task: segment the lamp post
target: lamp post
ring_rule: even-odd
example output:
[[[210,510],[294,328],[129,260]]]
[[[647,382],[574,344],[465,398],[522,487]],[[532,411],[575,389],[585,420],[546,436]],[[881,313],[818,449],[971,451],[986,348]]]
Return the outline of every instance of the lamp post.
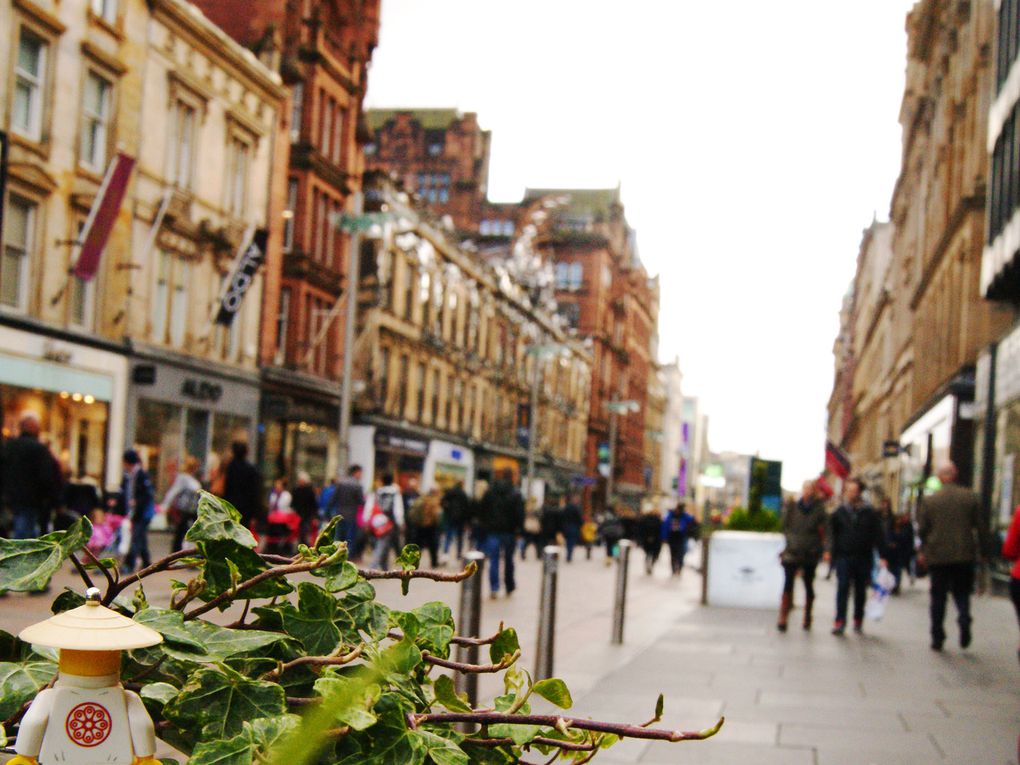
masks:
[[[611,510],[613,506],[615,462],[617,427],[617,415],[637,412],[640,408],[639,402],[632,400],[619,400],[614,396],[613,400],[605,404],[609,414],[609,466],[607,480],[606,500],[607,508]]]

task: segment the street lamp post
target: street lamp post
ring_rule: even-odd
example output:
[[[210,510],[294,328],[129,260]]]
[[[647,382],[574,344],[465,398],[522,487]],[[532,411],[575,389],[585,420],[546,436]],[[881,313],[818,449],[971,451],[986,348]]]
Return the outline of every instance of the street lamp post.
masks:
[[[613,400],[605,404],[609,413],[609,462],[607,480],[606,499],[607,509],[611,510],[613,506],[615,462],[617,429],[617,415],[626,414],[638,411],[640,407],[637,401],[631,400],[619,400],[614,396]]]

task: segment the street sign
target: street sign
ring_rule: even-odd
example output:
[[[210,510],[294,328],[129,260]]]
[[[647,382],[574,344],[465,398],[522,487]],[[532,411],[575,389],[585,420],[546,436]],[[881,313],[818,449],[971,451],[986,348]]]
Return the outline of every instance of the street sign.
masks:
[[[901,448],[898,440],[885,440],[883,443],[883,458],[894,458],[900,456]]]

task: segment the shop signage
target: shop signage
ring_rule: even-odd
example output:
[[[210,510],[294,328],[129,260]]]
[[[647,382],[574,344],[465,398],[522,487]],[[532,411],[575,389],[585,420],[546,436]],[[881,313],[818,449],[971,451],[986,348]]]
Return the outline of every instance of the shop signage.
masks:
[[[71,362],[72,358],[72,354],[70,350],[59,346],[52,342],[48,341],[43,345],[42,357],[47,360],[62,364],[67,364]]]
[[[214,383],[188,378],[183,381],[181,392],[183,395],[196,400],[216,402],[223,396],[223,389],[221,385]]]
[[[900,455],[901,448],[898,440],[887,440],[883,442],[883,458],[894,458]]]
[[[388,448],[397,449],[417,454],[423,455],[427,454],[428,448],[427,442],[415,439],[384,433],[376,432],[374,440],[376,448]]]
[[[219,324],[230,327],[242,305],[244,297],[251,285],[258,270],[264,261],[268,236],[268,230],[259,228],[254,234],[250,242],[245,247],[242,255],[238,261],[227,283],[227,287],[220,301],[220,307],[215,321]]]

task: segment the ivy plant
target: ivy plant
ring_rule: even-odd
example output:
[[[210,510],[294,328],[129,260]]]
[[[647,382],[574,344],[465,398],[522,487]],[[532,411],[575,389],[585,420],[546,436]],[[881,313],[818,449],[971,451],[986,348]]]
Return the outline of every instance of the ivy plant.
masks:
[[[602,722],[571,714],[534,714],[530,703],[538,697],[565,711],[573,705],[569,690],[561,679],[534,680],[519,665],[521,650],[514,628],[502,628],[490,637],[458,635],[451,607],[440,601],[403,611],[379,603],[372,580],[399,579],[404,591],[416,577],[454,583],[476,574],[474,564],[456,573],[419,570],[420,551],[412,544],[403,549],[392,572],[358,568],[348,558],[346,544],[334,542],[335,522],[324,527],[313,546],[302,546],[294,557],[261,554],[236,510],[223,500],[203,492],[196,522],[186,536],[195,548],[170,555],[133,574],[120,576],[115,560],[96,558],[86,546],[92,527],[84,518],[68,529],[31,540],[0,540],[0,591],[44,591],[54,574],[70,560],[87,586],[105,585],[104,604],[159,632],[165,640],[158,646],[125,652],[122,668],[123,685],[139,692],[156,725],[158,736],[198,765],[232,765],[330,763],[341,765],[450,765],[524,763],[529,756],[584,764],[624,737],[676,742],[705,739],[717,733],[723,721],[704,731],[684,732],[655,728],[663,712],[661,695],[650,720],[641,725]],[[57,652],[28,645],[0,631],[0,745],[7,750],[33,697],[55,679]],[[504,690],[489,707],[476,708],[458,688],[464,675],[501,672]],[[150,603],[145,594],[145,579],[164,570],[178,572],[168,604]],[[81,594],[68,590],[55,597],[54,613],[83,604]],[[471,657],[487,650],[485,664]]]

